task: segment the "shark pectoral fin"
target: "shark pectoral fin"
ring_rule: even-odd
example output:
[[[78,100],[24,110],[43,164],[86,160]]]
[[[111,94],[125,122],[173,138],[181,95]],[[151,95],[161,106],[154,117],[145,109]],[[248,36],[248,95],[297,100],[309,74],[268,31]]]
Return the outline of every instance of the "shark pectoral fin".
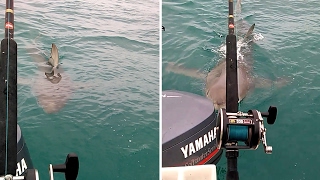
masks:
[[[205,79],[206,75],[206,74],[203,73],[198,70],[194,69],[187,69],[180,64],[177,65],[173,63],[169,62],[166,67],[166,71],[187,76],[199,79]]]
[[[272,87],[273,83],[273,81],[269,79],[261,78],[256,78],[255,81],[255,85],[254,83],[255,88],[263,88]]]
[[[30,55],[34,62],[38,63],[42,63],[47,61],[46,60],[44,56],[42,55],[30,53]]]
[[[30,55],[33,61],[38,63],[42,63],[47,61],[46,59],[46,55],[43,53],[42,52],[40,49],[33,47],[35,48],[28,48],[26,49],[28,54]]]
[[[44,65],[46,66],[38,66],[38,69],[42,72],[48,72],[52,71],[52,67],[50,66]]]
[[[274,83],[275,87],[279,88],[285,86],[291,82],[289,77],[281,77],[277,78],[277,79]]]
[[[257,78],[255,81],[255,88],[268,88],[273,86],[274,87],[278,88],[282,87],[286,85],[290,82],[289,78],[285,77],[281,77],[279,78],[275,79],[277,80],[273,80],[262,78]]]

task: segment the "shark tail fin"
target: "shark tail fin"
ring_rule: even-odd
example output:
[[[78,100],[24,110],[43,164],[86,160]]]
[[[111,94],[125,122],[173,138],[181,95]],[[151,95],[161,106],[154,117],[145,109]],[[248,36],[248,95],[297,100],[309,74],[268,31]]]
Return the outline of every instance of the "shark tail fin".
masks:
[[[254,29],[255,25],[255,22],[249,29],[246,34],[244,38],[246,40],[252,33]]]

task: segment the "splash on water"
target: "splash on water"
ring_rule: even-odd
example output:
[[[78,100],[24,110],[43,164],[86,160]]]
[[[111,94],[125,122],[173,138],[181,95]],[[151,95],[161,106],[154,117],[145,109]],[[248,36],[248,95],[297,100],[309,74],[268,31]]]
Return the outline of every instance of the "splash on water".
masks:
[[[252,38],[246,41],[245,42],[243,38],[239,38],[239,40],[237,42],[237,53],[238,59],[242,59],[243,57],[243,56],[240,51],[242,49],[248,47],[248,43],[253,42],[251,41],[255,42],[260,41],[265,38],[264,37],[261,33],[253,33],[252,36]],[[214,52],[219,52],[220,56],[225,57],[226,55],[226,45],[225,43],[221,45],[218,49],[218,51],[212,49],[211,51]]]
[[[258,41],[265,39],[264,38],[264,36],[260,33],[253,33],[253,38],[255,42]]]

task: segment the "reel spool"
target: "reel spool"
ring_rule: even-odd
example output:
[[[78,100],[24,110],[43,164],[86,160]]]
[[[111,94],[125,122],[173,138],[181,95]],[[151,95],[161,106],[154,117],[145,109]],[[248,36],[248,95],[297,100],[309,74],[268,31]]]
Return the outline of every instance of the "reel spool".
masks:
[[[219,110],[216,129],[217,141],[217,148],[219,149],[223,148],[228,149],[248,149],[257,150],[261,140],[264,147],[265,153],[270,154],[272,153],[272,146],[268,146],[266,140],[266,129],[264,126],[262,117],[267,117],[268,124],[274,124],[276,118],[277,112],[277,108],[270,105],[268,112],[262,113],[256,110],[249,110],[248,113],[239,112],[237,113],[227,113],[225,108]],[[238,142],[244,142],[245,145],[239,145]]]

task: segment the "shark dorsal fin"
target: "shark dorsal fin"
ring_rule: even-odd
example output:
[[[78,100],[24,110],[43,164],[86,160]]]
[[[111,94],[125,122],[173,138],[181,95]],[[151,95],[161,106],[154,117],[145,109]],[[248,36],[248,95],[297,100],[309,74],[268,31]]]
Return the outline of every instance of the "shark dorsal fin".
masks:
[[[241,0],[237,0],[236,7],[236,15],[240,15],[241,13]]]
[[[244,38],[246,40],[252,33],[254,29],[255,25],[255,22],[249,29],[246,34]]]

